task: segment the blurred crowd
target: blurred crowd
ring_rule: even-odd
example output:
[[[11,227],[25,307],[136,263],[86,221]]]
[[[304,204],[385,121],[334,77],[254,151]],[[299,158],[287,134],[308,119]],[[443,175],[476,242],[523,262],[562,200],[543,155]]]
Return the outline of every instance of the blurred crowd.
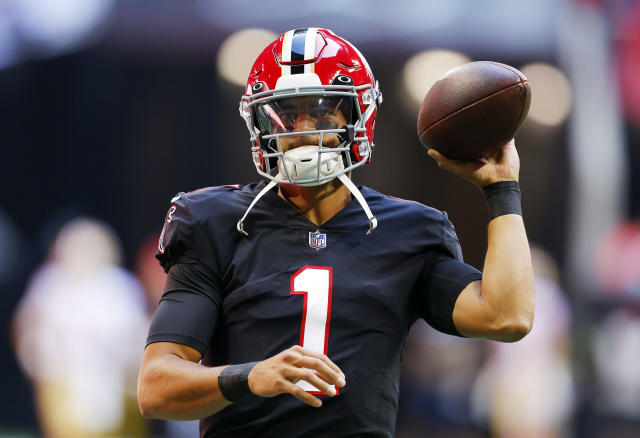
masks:
[[[91,218],[78,217],[63,225],[53,241],[47,259],[33,274],[13,317],[12,330],[13,343],[20,366],[31,382],[42,435],[53,438],[110,437],[177,437],[197,435],[197,425],[193,422],[183,423],[151,424],[140,416],[136,398],[136,381],[149,323],[163,290],[165,274],[154,258],[157,238],[151,237],[140,247],[133,274],[120,266],[122,258],[119,238],[107,224]]]

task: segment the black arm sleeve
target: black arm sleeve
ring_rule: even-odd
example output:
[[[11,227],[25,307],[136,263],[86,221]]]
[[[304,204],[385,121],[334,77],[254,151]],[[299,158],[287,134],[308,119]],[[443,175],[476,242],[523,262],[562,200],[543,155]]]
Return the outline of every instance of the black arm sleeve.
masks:
[[[453,310],[458,296],[469,283],[482,278],[481,272],[471,266],[452,258],[441,255],[431,257],[429,269],[423,271],[417,283],[420,298],[419,303],[420,316],[435,329],[451,335],[462,336],[455,327],[453,320]]]
[[[169,270],[164,293],[151,324],[147,341],[147,345],[156,342],[173,342],[182,344],[192,347],[204,355],[217,322],[221,300],[221,292],[212,288],[212,282],[207,271],[197,264],[173,264]]]
[[[457,298],[464,288],[471,282],[482,278],[481,272],[463,262],[462,253],[458,239],[453,226],[444,212],[440,222],[441,243],[436,247],[431,249],[426,258],[424,266],[416,283],[415,288],[418,299],[419,316],[437,330],[451,335],[462,336],[455,327],[453,320],[453,311]]]

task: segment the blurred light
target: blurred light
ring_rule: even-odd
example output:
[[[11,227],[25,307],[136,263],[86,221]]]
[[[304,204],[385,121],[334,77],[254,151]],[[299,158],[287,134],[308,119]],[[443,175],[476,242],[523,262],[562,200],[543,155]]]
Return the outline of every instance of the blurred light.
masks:
[[[321,2],[305,2],[303,7],[292,7],[291,0],[272,0],[264,2],[257,2],[253,0],[196,0],[195,4],[200,16],[218,28],[230,30],[260,26],[264,26],[284,32],[295,27],[306,27],[306,24],[330,29],[355,44],[364,41],[382,41],[401,36],[416,34],[423,35],[425,31],[440,29],[469,13],[469,6],[467,0],[449,0],[445,2],[434,0],[397,0],[393,2],[377,2],[373,8],[369,0],[325,0]],[[419,44],[419,38],[407,38],[404,44]],[[367,11],[366,18],[361,11]],[[493,5],[483,5],[485,9]],[[524,22],[530,25],[530,20]]]
[[[624,108],[629,119],[638,127],[640,127],[640,81],[637,80],[640,75],[640,1],[631,7],[631,10],[621,18],[615,46],[617,50],[618,71],[620,83],[620,94],[624,104]]]
[[[531,85],[532,91],[531,104],[529,112],[529,117],[537,122],[545,125],[554,126],[561,124],[568,116],[572,107],[572,93],[571,86],[565,74],[555,67],[544,63],[532,63],[521,68],[522,73],[527,77]]]
[[[276,39],[277,35],[269,31],[261,29],[245,29],[229,36],[222,44],[219,50],[217,62],[219,74],[225,79],[230,82],[244,87],[252,65],[256,58],[266,46]]]
[[[615,293],[640,294],[640,223],[628,222],[622,222],[601,238],[595,256],[595,274],[600,285],[606,292]]]
[[[430,87],[443,75],[451,69],[470,61],[470,58],[460,53],[446,50],[431,50],[419,53],[411,58],[404,66],[403,75],[404,85],[411,99],[417,104],[421,103]]]
[[[17,18],[20,23],[20,27],[26,39],[33,41],[45,48],[54,51],[64,50],[82,43],[101,22],[106,18],[112,7],[113,0],[51,0],[47,1],[37,0],[22,0],[13,2],[18,14]]]
[[[1,9],[0,12],[0,69],[9,66],[15,62],[18,56],[18,48],[17,37],[7,14],[3,14]]]

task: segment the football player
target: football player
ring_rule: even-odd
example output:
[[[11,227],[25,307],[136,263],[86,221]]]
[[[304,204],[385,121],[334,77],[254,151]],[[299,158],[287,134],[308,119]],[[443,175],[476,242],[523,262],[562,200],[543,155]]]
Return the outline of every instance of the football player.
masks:
[[[286,31],[259,55],[250,73],[239,110],[249,130],[253,162],[264,181],[247,185],[207,188],[173,197],[156,254],[168,275],[165,291],[150,329],[139,379],[138,400],[144,416],[171,419],[201,419],[202,437],[284,436],[394,436],[402,349],[411,324],[420,317],[440,331],[457,336],[480,337],[509,342],[522,338],[532,328],[534,296],[530,255],[521,214],[518,182],[519,159],[512,141],[496,155],[480,162],[454,162],[432,150],[429,154],[442,166],[484,189],[489,205],[488,247],[483,273],[462,262],[461,247],[446,214],[418,203],[393,198],[350,182],[351,170],[370,162],[376,115],[383,96],[364,57],[353,45],[326,29],[311,28]]]

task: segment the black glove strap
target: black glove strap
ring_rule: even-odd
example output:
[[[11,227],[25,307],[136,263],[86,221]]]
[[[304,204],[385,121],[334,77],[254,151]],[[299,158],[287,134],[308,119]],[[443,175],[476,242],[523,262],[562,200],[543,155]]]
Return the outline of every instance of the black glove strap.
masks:
[[[218,385],[221,392],[225,399],[229,401],[240,401],[253,395],[249,387],[248,380],[248,375],[257,362],[247,363],[227,366],[221,373],[218,378]]]
[[[521,193],[518,181],[500,181],[483,188],[487,201],[490,221],[497,217],[508,214],[517,214],[522,216],[521,203]]]

